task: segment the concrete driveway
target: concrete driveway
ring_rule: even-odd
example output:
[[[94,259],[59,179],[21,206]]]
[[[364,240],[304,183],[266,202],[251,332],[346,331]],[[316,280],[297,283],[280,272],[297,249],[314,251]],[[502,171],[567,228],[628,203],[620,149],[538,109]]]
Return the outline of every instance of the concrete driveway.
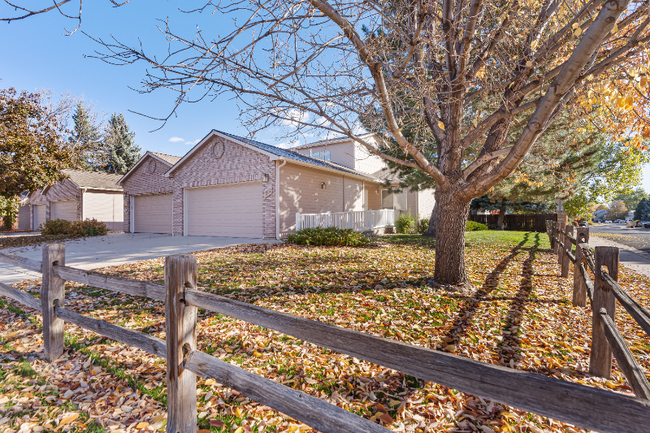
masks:
[[[178,254],[252,243],[273,243],[278,241],[246,238],[206,237],[190,237],[148,234],[112,233],[105,236],[92,237],[75,240],[65,241],[66,247],[66,265],[87,270]],[[40,274],[0,263],[0,283],[12,283],[24,280],[41,278]],[[7,254],[12,254],[38,261],[42,261],[42,246],[25,247],[4,249],[0,252]]]

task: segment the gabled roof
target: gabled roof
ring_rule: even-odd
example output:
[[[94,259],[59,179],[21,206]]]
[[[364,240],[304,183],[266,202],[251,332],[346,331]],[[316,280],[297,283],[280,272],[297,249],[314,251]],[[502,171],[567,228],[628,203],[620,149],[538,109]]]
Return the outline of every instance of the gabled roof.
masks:
[[[218,136],[229,139],[245,147],[259,152],[268,156],[273,160],[282,159],[287,159],[299,163],[317,168],[342,172],[351,175],[375,181],[375,179],[369,175],[332,162],[306,156],[288,149],[281,148],[263,143],[258,141],[217,130],[213,130],[198,143],[164,175],[168,177],[185,162],[191,158],[193,154],[205,144],[208,140],[214,136]]]
[[[182,157],[156,152],[151,151],[150,153],[167,162],[172,165],[176,164]]]
[[[65,169],[61,171],[68,176],[70,180],[80,188],[84,188],[104,190],[120,191],[123,189],[118,183],[122,175],[96,172],[91,172],[79,170]],[[47,192],[48,187],[44,189],[43,193]]]
[[[142,164],[146,157],[148,155],[157,160],[161,162],[169,167],[171,167],[179,161],[181,157],[166,154],[157,152],[147,151],[129,171],[120,178],[117,185],[122,185],[125,180],[134,172],[138,169],[138,167]]]

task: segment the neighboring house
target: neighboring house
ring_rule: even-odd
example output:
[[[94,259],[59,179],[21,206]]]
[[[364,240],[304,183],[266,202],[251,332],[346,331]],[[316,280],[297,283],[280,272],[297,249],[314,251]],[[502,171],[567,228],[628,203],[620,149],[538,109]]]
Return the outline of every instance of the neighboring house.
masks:
[[[602,209],[594,212],[593,215],[594,219],[605,219],[607,216],[609,212],[609,210],[607,209]]]
[[[89,219],[93,218],[106,223],[109,230],[120,231],[123,227],[123,215],[124,203],[122,187],[116,184],[122,176],[118,175],[67,169],[62,172],[69,177],[41,190],[37,190],[29,195],[29,214],[30,230],[36,230],[43,222],[55,219],[62,219],[72,221]],[[21,208],[18,213],[27,215],[27,211]]]
[[[182,158],[149,151],[118,183],[125,189],[124,231],[196,236],[218,236],[264,238],[279,238],[295,230],[295,212],[308,213],[353,211],[388,208],[411,209],[413,215],[429,216],[433,207],[433,191],[394,194],[384,191],[385,163],[379,158],[360,148],[348,139],[324,141],[288,150],[219,131],[213,130]]]

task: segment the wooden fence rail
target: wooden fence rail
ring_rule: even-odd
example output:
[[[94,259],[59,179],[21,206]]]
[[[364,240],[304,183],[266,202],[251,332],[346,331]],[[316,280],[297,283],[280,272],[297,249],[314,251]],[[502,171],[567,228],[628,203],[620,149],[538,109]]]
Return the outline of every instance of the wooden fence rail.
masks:
[[[590,355],[590,373],[602,377],[609,378],[611,374],[612,358],[616,359],[636,396],[647,400],[650,399],[650,386],[643,370],[639,365],[615,325],[615,313],[617,300],[646,333],[650,336],[650,313],[642,307],[618,284],[619,252],[617,247],[597,247],[592,251],[588,243],[589,235],[588,228],[579,228],[575,237],[568,234],[571,230],[567,227],[563,231],[556,221],[547,221],[547,231],[551,244],[558,247],[558,256],[564,275],[564,268],[571,261],[574,265],[574,280],[573,305],[585,307],[587,294],[593,311],[592,322],[592,343]],[[594,275],[594,281],[590,279],[585,263]],[[571,253],[575,245],[575,256]]]
[[[386,428],[312,396],[261,377],[196,350],[196,310],[202,308],[281,332],[320,346],[474,395],[600,432],[643,432],[650,423],[650,401],[522,371],[480,362],[447,353],[407,344],[263,308],[197,290],[197,260],[191,255],[169,256],[165,262],[165,286],[145,281],[138,281],[91,272],[65,266],[65,248],[61,245],[46,245],[43,250],[43,283],[40,300],[31,295],[0,283],[0,295],[6,296],[40,312],[51,310],[49,320],[44,322],[44,336],[49,335],[50,342],[44,351],[49,360],[63,349],[63,323],[68,322],[115,340],[167,359],[168,415],[167,433],[196,433],[196,376],[211,377],[253,399],[324,432],[386,432]],[[65,279],[100,288],[164,301],[166,312],[166,341],[64,309],[65,298],[60,289]],[[630,363],[630,375],[639,378],[631,387],[646,399],[647,382],[638,365]],[[29,265],[33,271],[41,263],[24,261],[17,257],[1,255],[0,262]],[[607,335],[617,332],[609,316],[601,321]],[[612,343],[625,359],[632,355],[626,346]],[[581,263],[581,272],[588,277],[586,269]],[[592,292],[589,281],[584,284]]]

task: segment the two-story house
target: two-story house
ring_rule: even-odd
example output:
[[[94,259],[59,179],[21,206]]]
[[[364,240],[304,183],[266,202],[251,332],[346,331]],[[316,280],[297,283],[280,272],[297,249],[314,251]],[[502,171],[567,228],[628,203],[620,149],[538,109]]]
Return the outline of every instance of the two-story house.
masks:
[[[132,232],[167,233],[175,235],[219,236],[261,238],[280,238],[295,230],[296,214],[357,211],[387,208],[410,210],[413,216],[429,217],[433,206],[433,190],[424,191],[391,193],[384,185],[387,176],[383,160],[349,139],[326,140],[289,149],[285,149],[219,131],[213,130],[187,153],[182,157],[149,152],[117,183],[125,189],[124,230]]]

